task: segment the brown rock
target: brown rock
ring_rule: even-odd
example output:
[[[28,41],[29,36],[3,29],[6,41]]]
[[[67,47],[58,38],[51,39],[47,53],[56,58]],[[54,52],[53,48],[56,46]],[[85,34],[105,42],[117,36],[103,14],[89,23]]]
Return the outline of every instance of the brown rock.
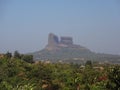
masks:
[[[61,41],[60,42],[61,44],[72,45],[73,44],[73,40],[72,37],[61,37]]]
[[[58,37],[55,35],[51,33],[50,32],[48,39],[48,46],[56,46],[59,42]]]
[[[48,37],[48,43],[46,47],[44,48],[50,51],[51,50],[55,50],[55,51],[60,49],[63,48],[67,48],[65,47],[72,48],[78,48],[76,49],[81,48],[82,49],[83,48],[84,50],[84,47],[82,47],[79,45],[75,45],[73,42],[73,38],[71,37],[67,37],[65,36],[60,38],[60,42],[58,37],[59,36],[57,36],[52,33],[50,33]]]

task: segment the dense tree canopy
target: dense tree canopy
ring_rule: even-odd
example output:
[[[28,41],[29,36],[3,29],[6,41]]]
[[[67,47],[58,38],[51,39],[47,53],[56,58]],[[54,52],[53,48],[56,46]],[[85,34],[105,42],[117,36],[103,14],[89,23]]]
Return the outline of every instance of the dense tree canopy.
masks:
[[[5,54],[10,58],[0,58],[0,90],[120,90],[120,66],[118,65],[107,65],[105,64],[101,65],[97,65],[100,67],[96,67],[91,61],[87,61],[84,66],[82,65],[76,64],[54,63],[50,63],[40,62],[33,63],[33,57],[29,55],[25,55],[17,54],[13,55],[16,57],[12,58],[9,57],[11,57],[9,53]],[[18,58],[18,56],[21,56],[21,58]],[[101,67],[103,68],[105,69],[101,69]]]

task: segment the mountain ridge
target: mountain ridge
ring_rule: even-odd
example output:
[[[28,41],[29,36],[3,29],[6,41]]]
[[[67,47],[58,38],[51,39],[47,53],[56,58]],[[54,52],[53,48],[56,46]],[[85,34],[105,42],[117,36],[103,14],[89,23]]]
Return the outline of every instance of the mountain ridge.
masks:
[[[119,55],[105,54],[100,54],[93,52],[87,48],[80,45],[78,45],[74,44],[73,39],[72,37],[64,36],[63,36],[59,38],[57,37],[59,36],[52,34],[54,33],[50,33],[48,37],[48,43],[45,47],[45,48],[39,51],[32,53],[30,53],[34,56],[34,60],[42,60],[44,61],[49,60],[55,62],[59,61],[59,60],[70,62],[75,62],[75,60],[79,61],[79,62],[88,60],[101,61],[101,62],[106,61],[115,61],[120,62],[120,57]]]

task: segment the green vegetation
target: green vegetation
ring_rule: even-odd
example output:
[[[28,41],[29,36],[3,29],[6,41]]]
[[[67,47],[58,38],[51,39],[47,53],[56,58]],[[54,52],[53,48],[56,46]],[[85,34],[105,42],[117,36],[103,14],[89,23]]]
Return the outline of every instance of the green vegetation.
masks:
[[[57,50],[51,50],[43,49],[43,50],[32,53],[30,53],[34,56],[34,60],[52,60],[50,61],[55,62],[61,60],[64,62],[65,62],[80,63],[78,64],[82,63],[83,59],[85,61],[89,60],[96,61],[101,61],[103,63],[107,62],[112,63],[120,63],[120,55],[105,54],[95,53],[91,51],[88,49],[76,48],[66,47],[62,47]]]
[[[33,57],[30,55],[21,55],[20,53],[16,52],[15,51],[14,56],[10,56],[13,55],[9,52],[5,54],[5,57],[0,58],[0,90],[120,90],[120,66],[118,65],[112,65],[104,64],[100,65],[92,62],[90,60],[85,63],[85,65],[74,64],[70,63],[71,64],[63,63],[55,63],[37,62],[34,63],[33,61]]]

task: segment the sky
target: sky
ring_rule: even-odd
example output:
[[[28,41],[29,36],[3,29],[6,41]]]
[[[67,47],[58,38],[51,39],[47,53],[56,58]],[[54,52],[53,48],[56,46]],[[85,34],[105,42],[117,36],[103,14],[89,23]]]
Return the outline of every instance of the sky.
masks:
[[[120,55],[120,0],[0,0],[0,53],[4,53],[8,51],[13,52],[17,50],[22,53],[25,53],[38,51],[44,48],[47,43],[48,35],[49,33],[53,33],[59,36],[69,36],[73,37],[74,43],[88,48],[92,51],[99,53],[118,54]]]

